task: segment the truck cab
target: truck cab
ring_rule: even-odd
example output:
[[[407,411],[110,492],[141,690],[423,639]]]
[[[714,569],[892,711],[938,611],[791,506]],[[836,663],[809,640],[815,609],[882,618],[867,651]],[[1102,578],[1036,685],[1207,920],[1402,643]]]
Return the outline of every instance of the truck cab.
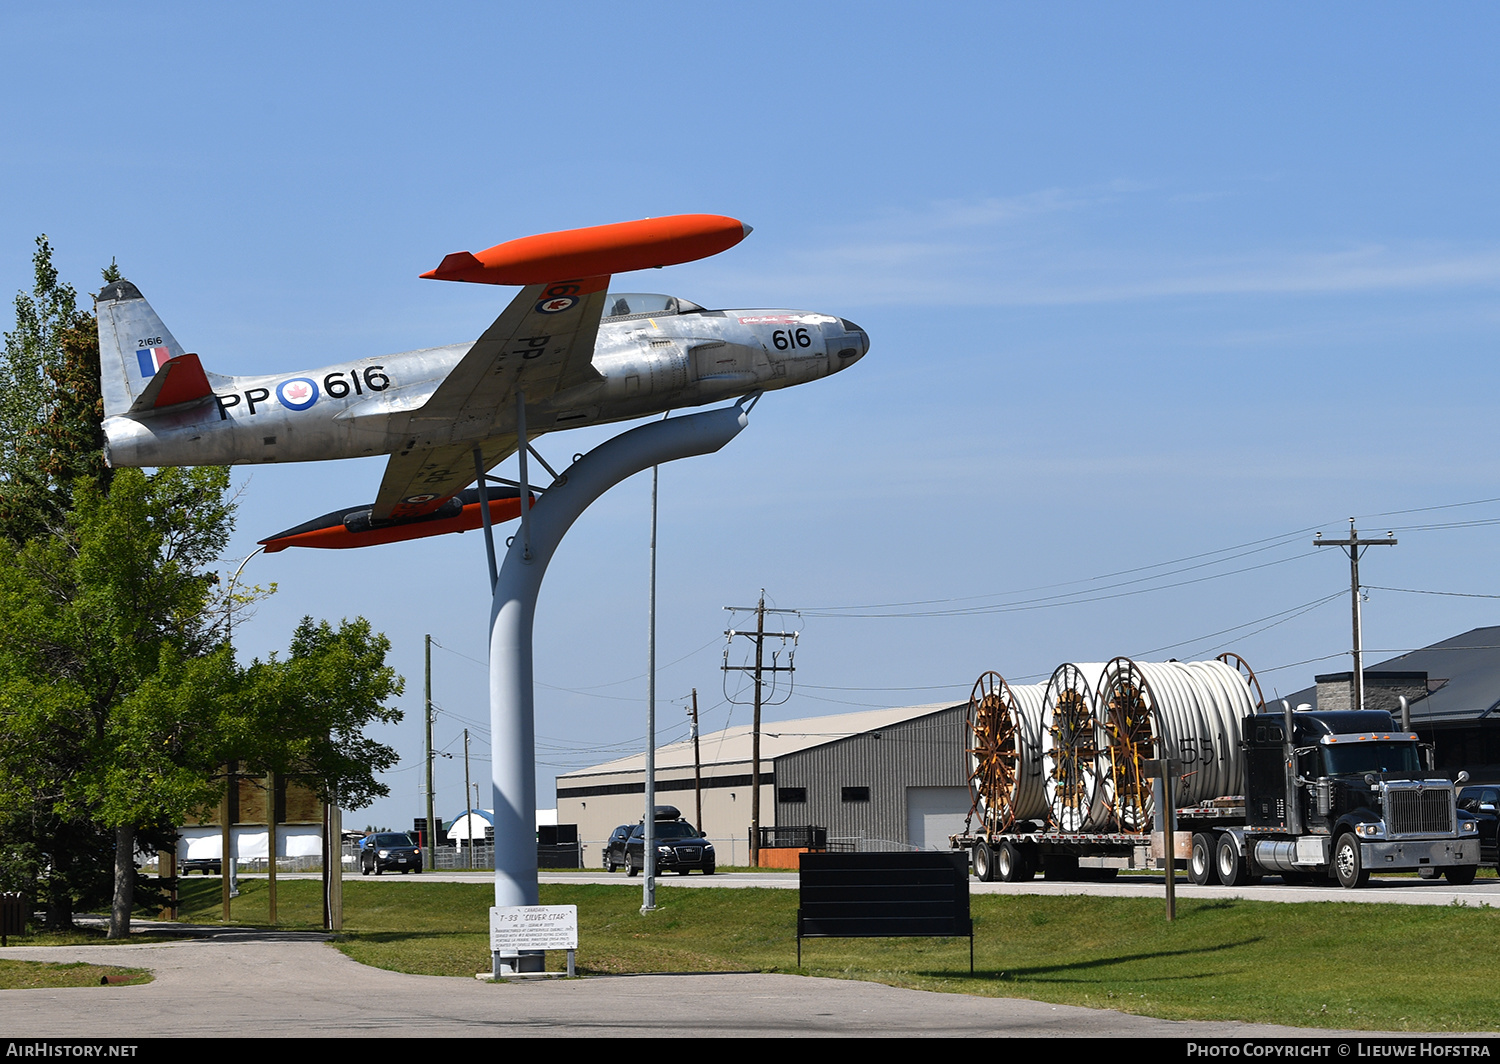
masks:
[[[1244,720],[1246,826],[1237,840],[1248,872],[1275,872],[1292,881],[1331,876],[1346,888],[1364,885],[1371,871],[1418,871],[1430,876],[1442,873],[1454,884],[1472,883],[1479,863],[1478,821],[1455,805],[1455,783],[1427,768],[1415,733],[1402,731],[1388,712],[1364,710],[1257,714]]]

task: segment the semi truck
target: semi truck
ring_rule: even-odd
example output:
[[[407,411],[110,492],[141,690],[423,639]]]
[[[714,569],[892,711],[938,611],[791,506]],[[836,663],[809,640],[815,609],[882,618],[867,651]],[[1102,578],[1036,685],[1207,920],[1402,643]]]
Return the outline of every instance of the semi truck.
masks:
[[[1307,884],[1334,881],[1349,889],[1365,885],[1371,872],[1418,872],[1425,878],[1445,877],[1453,885],[1472,883],[1480,861],[1478,819],[1456,806],[1455,793],[1468,774],[1452,781],[1432,770],[1429,748],[1421,746],[1415,733],[1401,729],[1390,712],[1373,710],[1293,711],[1283,702],[1283,713],[1256,712],[1241,719],[1242,793],[1175,809],[1172,868],[1184,863],[1194,884],[1242,885],[1272,874],[1289,883]],[[1150,832],[1059,832],[1038,821],[1025,821],[999,833],[982,829],[952,836],[952,845],[969,850],[975,874],[982,880],[1027,881],[1039,872],[1050,878],[1108,877],[1123,868],[1159,868],[1166,855],[1160,823]]]

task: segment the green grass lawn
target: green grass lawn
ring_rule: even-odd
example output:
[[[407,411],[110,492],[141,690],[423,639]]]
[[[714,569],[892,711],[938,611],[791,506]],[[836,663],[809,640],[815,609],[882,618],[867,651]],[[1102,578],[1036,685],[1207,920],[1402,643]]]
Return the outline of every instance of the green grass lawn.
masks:
[[[150,982],[152,978],[147,970],[83,963],[55,963],[0,959],[0,990],[93,986],[110,985],[131,985]]]
[[[542,885],[541,902],[579,906],[580,973],[772,971],[861,979],[914,988],[1102,1007],[1173,1019],[1231,1019],[1312,1027],[1429,1031],[1500,1031],[1500,1002],[1491,985],[1500,948],[1500,909],[1333,902],[1292,904],[1178,899],[1178,920],[1166,924],[1160,899],[976,895],[971,901],[976,927],[974,977],[968,975],[968,940],[804,940],[802,969],[796,968],[795,890],[658,887],[659,911],[641,915],[639,885]],[[407,972],[468,978],[489,967],[487,928],[493,885],[356,881],[345,885],[346,927],[337,947],[361,963]],[[321,926],[317,882],[282,881],[277,904],[282,927]],[[218,881],[199,880],[184,887],[184,921],[218,922]],[[245,879],[234,909],[236,922],[265,922],[265,881]],[[548,967],[562,969],[564,954],[553,953]]]

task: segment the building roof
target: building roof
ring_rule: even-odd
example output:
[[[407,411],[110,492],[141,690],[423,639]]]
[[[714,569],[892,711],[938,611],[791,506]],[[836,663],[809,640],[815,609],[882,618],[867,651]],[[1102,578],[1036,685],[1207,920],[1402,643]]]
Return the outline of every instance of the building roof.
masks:
[[[938,703],[909,707],[865,710],[858,712],[782,721],[761,721],[761,760],[766,761],[953,708],[954,703]],[[748,763],[752,757],[752,726],[748,723],[699,737],[701,762],[705,769],[715,765]],[[603,774],[645,772],[644,752],[557,776],[558,782]],[[678,769],[691,769],[694,763],[693,742],[688,739],[656,749],[656,769],[658,773]]]
[[[1412,724],[1454,723],[1484,719],[1500,719],[1500,625],[1473,629],[1473,630],[1364,668],[1366,674],[1426,672],[1429,695],[1411,703]],[[1316,709],[1316,690],[1314,686],[1285,697],[1292,704],[1309,703]]]

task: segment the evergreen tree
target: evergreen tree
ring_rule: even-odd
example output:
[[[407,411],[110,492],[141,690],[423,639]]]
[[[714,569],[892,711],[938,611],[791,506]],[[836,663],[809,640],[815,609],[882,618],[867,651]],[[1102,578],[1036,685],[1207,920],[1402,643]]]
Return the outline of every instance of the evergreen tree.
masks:
[[[102,468],[102,433],[96,441],[59,436],[64,424],[58,419],[98,394],[98,347],[93,315],[78,311],[76,289],[60,281],[46,235],[38,236],[33,261],[34,282],[31,293],[18,293],[14,301],[16,328],[4,334],[4,355],[0,362],[0,533],[18,543],[60,523],[71,481],[69,464],[86,461],[86,449],[67,459],[53,448],[60,444],[84,448],[91,442]],[[85,378],[81,394],[64,390],[78,383],[91,346],[94,372],[91,385]],[[102,407],[93,424],[102,420]],[[65,413],[61,405],[75,408]]]

